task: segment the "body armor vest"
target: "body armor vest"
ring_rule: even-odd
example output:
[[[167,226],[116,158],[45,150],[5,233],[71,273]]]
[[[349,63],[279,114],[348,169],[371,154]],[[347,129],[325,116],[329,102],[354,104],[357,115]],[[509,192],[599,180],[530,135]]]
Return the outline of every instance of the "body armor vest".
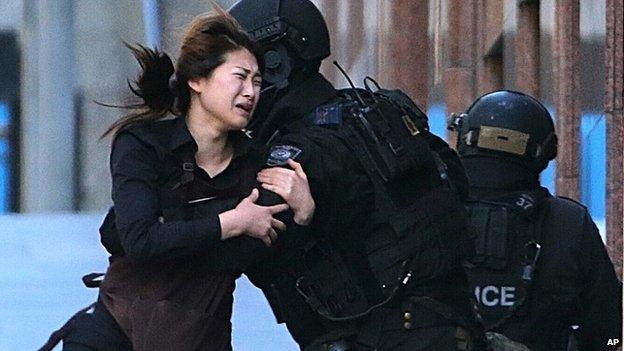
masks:
[[[534,270],[540,255],[542,238],[541,232],[546,210],[547,201],[543,201],[547,194],[540,189],[535,191],[511,193],[499,198],[484,200],[472,200],[467,203],[472,225],[477,233],[476,254],[472,261],[473,266],[467,270],[471,288],[479,305],[481,317],[487,330],[496,329],[512,318],[519,317],[525,312],[521,307],[530,298],[531,286],[534,279]]]
[[[303,126],[296,123],[286,128],[291,129],[319,126],[342,141],[353,153],[374,187],[375,209],[362,225],[357,243],[345,243],[333,237],[316,237],[304,244],[302,264],[298,265],[297,290],[314,310],[330,321],[343,321],[356,319],[387,303],[406,285],[415,293],[422,287],[422,295],[429,291],[426,281],[442,276],[460,265],[460,261],[470,255],[472,247],[468,236],[466,211],[449,184],[444,162],[429,146],[431,135],[428,130],[427,118],[405,94],[400,91],[349,89],[343,90],[335,101],[317,108],[314,113],[305,117]]]

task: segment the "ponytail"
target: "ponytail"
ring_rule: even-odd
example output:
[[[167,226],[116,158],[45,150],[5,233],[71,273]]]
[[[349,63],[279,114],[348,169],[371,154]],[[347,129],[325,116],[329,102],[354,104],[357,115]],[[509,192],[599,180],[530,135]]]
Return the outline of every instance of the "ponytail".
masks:
[[[142,72],[134,82],[128,82],[129,87],[133,94],[139,97],[140,103],[123,106],[113,106],[135,110],[115,122],[103,133],[102,137],[115,133],[131,125],[155,121],[164,117],[170,113],[174,113],[174,104],[176,100],[176,95],[184,92],[179,92],[180,88],[176,82],[174,65],[170,57],[165,53],[161,52],[157,49],[151,49],[139,44],[135,45],[124,44],[130,49],[141,67]]]

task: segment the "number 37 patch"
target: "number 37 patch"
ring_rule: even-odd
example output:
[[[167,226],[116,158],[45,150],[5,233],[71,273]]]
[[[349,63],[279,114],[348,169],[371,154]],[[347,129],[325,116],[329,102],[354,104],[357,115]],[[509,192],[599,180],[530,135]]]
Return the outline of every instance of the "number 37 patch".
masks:
[[[288,159],[294,159],[303,152],[302,150],[294,146],[288,145],[276,145],[271,148],[266,164],[269,166],[279,166],[286,165]]]

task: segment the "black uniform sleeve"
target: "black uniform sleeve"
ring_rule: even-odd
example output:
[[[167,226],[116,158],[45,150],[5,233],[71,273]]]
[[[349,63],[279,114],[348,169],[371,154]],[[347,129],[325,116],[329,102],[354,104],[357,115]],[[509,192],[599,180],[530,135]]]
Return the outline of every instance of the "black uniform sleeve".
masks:
[[[118,229],[121,244],[128,258],[137,261],[145,261],[156,259],[173,258],[203,251],[208,249],[220,241],[221,229],[218,216],[187,221],[173,221],[162,224],[159,219],[163,212],[159,200],[158,177],[159,161],[155,150],[140,140],[132,134],[122,132],[115,138],[111,155],[111,171],[113,183],[112,194],[116,216],[116,225]]]
[[[285,232],[280,233],[276,248],[275,256],[259,264],[250,266],[245,272],[252,283],[263,291],[272,309],[278,323],[286,323],[290,333],[302,348],[316,337],[324,332],[318,315],[311,310],[309,306],[296,290],[297,275],[293,275],[292,268],[301,259],[297,254],[309,235],[322,235],[320,229],[326,221],[332,221],[327,212],[328,202],[327,192],[329,175],[327,173],[332,166],[325,164],[328,151],[320,152],[319,146],[304,135],[292,133],[282,138],[274,145],[287,145],[295,147],[303,151],[295,160],[301,164],[307,176],[313,198],[316,204],[316,211],[310,226],[304,227],[296,225],[292,220],[292,213],[279,218],[286,221],[288,228]],[[262,191],[258,203],[269,204],[280,203],[284,200],[272,192]]]
[[[584,289],[581,293],[581,328],[579,344],[579,350],[611,350],[617,347],[608,345],[608,339],[615,339],[622,340],[622,286],[617,277],[611,262],[601,239],[597,228],[590,216],[585,214],[579,257],[580,267]]]

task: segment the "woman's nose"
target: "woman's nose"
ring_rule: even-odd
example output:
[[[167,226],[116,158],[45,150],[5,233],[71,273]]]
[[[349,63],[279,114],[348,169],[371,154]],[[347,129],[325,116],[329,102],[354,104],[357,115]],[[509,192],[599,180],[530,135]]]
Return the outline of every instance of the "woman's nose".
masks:
[[[253,99],[255,96],[255,92],[254,85],[253,81],[249,80],[246,80],[244,84],[243,91],[243,96],[249,98],[249,99]]]

